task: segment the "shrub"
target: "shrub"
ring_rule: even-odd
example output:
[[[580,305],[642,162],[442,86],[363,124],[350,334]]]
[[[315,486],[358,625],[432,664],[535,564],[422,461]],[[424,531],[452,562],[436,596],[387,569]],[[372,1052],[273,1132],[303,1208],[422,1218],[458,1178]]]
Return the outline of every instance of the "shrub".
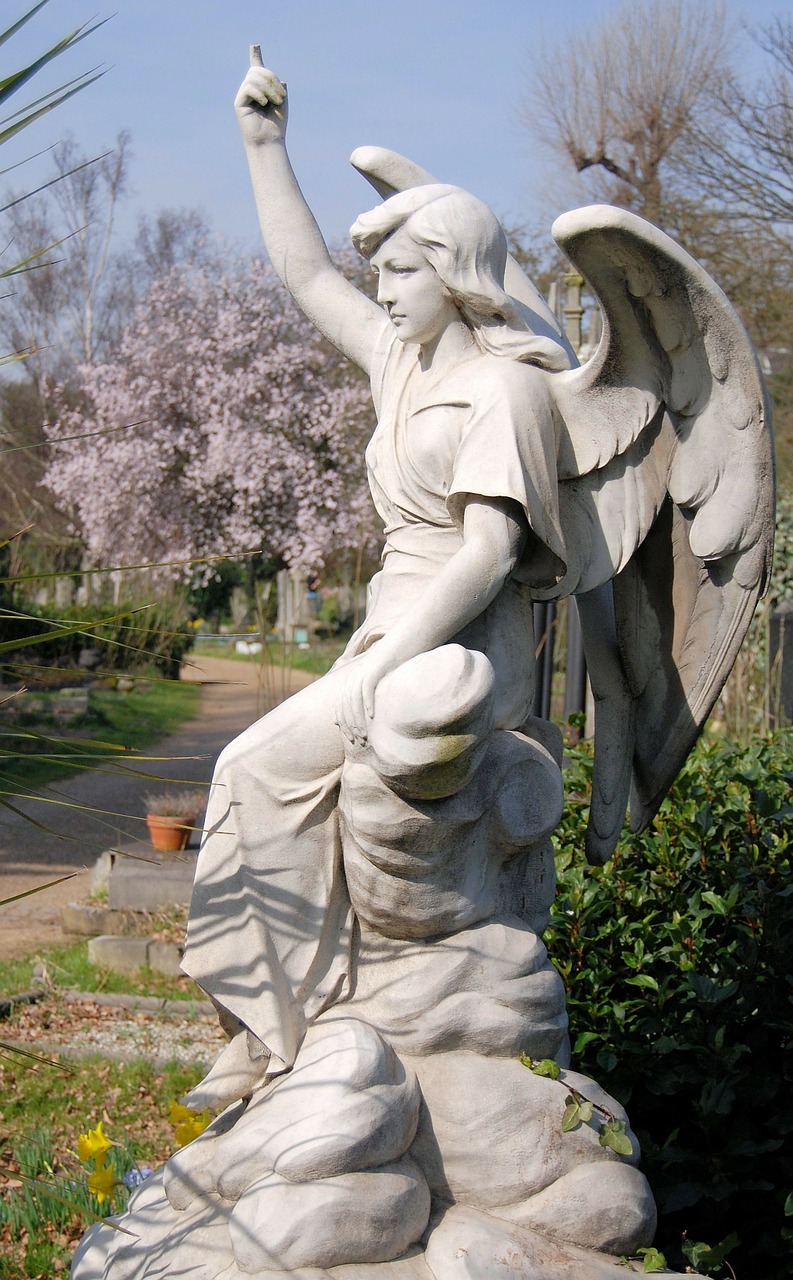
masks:
[[[793,886],[790,876],[793,761],[793,733],[787,730],[744,749],[719,741],[699,744],[651,826],[642,836],[628,836],[609,865],[595,869],[582,866],[583,831],[591,776],[589,747],[574,748],[566,780],[571,796],[557,839],[558,896],[546,941],[567,986],[575,1067],[593,1076],[629,1109],[660,1211],[658,1243],[672,1264],[683,1267],[682,1238],[717,1245],[735,1232],[739,1241],[728,1256],[741,1280],[779,1280],[789,1276],[793,1221],[787,1214],[793,1201]]]
[[[194,631],[188,626],[186,607],[177,600],[171,603],[163,602],[142,609],[132,604],[73,606],[63,612],[49,605],[45,610],[29,607],[22,611],[0,611],[0,642],[9,646],[9,651],[2,654],[2,672],[6,679],[16,679],[19,673],[28,683],[34,678],[29,671],[29,664],[75,667],[81,648],[90,647],[99,650],[101,671],[140,670],[152,663],[164,677],[178,678],[180,662],[194,642]],[[23,641],[28,642],[24,648],[13,650],[10,645]],[[30,637],[42,636],[34,645],[29,643]],[[97,621],[103,618],[113,618],[105,624]]]

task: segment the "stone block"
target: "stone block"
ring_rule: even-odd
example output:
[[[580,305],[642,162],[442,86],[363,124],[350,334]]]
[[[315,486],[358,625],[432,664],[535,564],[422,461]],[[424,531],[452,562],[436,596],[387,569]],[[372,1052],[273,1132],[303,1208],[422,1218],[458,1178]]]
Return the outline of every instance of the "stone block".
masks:
[[[151,969],[170,976],[181,976],[181,961],[184,949],[176,943],[161,942],[151,941],[148,947],[148,964]]]
[[[110,875],[116,855],[110,850],[106,850],[98,856],[91,877],[91,895],[108,894]]]
[[[87,713],[89,705],[89,694],[87,689],[70,688],[60,690],[52,703],[52,713],[57,720],[69,722]]]
[[[109,910],[107,906],[81,903],[68,903],[61,909],[61,926],[64,932],[90,937],[110,934],[121,925],[121,918],[118,912]]]
[[[108,906],[116,910],[155,911],[174,905],[189,905],[195,871],[196,853],[188,854],[179,860],[158,855],[151,846],[141,843],[139,849],[146,859],[115,857],[109,879]]]
[[[151,939],[147,937],[126,937],[114,935],[101,935],[90,940],[88,944],[88,959],[92,964],[124,971],[132,970],[146,966],[148,962],[148,951]]]

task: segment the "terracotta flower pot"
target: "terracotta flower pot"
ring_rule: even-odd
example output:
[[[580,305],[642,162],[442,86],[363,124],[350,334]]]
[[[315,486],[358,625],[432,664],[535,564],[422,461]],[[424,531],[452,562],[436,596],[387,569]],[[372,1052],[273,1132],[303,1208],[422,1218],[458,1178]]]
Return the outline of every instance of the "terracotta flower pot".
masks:
[[[151,841],[155,849],[162,852],[176,852],[184,850],[188,845],[192,828],[183,818],[151,814],[147,814],[146,819]]]

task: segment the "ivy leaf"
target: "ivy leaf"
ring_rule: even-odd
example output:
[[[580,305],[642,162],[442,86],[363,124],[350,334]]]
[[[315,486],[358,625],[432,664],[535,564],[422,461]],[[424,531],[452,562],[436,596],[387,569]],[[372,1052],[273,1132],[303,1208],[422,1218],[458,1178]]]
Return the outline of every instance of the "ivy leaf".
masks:
[[[738,985],[737,981],[732,981],[720,987],[716,982],[704,975],[691,971],[688,975],[689,984],[694,992],[703,1002],[716,1004],[728,999],[738,991]]]
[[[643,1271],[646,1274],[667,1270],[667,1262],[663,1253],[653,1247],[641,1248],[637,1250],[637,1256],[643,1258]]]
[[[657,992],[659,989],[658,982],[651,975],[645,974],[638,974],[625,980],[628,985],[651,989]]]
[[[724,1078],[720,1080],[709,1080],[704,1086],[700,1095],[700,1104],[703,1114],[708,1115],[712,1114],[726,1116],[730,1114],[735,1102],[735,1091],[728,1078]]]
[[[721,895],[709,890],[706,890],[701,893],[702,900],[712,907],[719,915],[726,915],[728,909],[726,901]]]
[[[734,1232],[715,1246],[711,1246],[702,1241],[696,1242],[684,1239],[682,1243],[683,1252],[690,1263],[699,1270],[701,1268],[711,1271],[720,1268],[727,1254],[736,1248],[740,1242],[739,1238]]]
[[[581,1107],[574,1097],[568,1096],[565,1105],[565,1112],[562,1121],[561,1129],[563,1133],[571,1132],[582,1123]]]
[[[662,1205],[664,1213],[672,1213],[684,1208],[688,1208],[698,1203],[703,1199],[705,1188],[702,1183],[691,1181],[682,1181],[675,1184],[670,1193],[662,1198]]]
[[[558,1063],[551,1059],[534,1060],[526,1055],[521,1055],[521,1062],[531,1070],[535,1075],[553,1080],[558,1080],[561,1070]]]
[[[624,1121],[609,1120],[604,1123],[599,1136],[600,1145],[605,1148],[613,1150],[618,1156],[632,1156],[633,1146],[625,1131],[626,1126]]]

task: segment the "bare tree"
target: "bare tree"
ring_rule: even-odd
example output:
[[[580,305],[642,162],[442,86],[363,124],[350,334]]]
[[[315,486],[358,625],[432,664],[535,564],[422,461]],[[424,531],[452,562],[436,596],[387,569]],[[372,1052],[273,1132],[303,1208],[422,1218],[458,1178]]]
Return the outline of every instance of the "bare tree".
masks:
[[[229,256],[218,243],[203,212],[197,209],[163,209],[152,218],[145,215],[140,218],[131,245],[118,255],[113,263],[110,282],[116,326],[110,338],[113,343],[130,318],[135,307],[144,299],[152,285],[175,268],[208,267],[218,270],[228,266]]]
[[[527,127],[579,173],[588,175],[591,196],[631,208],[653,221],[663,223],[667,194],[665,181],[672,176],[676,154],[683,149],[692,128],[704,129],[728,66],[728,42],[724,5],[706,0],[645,0],[615,9],[595,31],[567,32],[557,43],[539,48],[533,61],[531,90],[521,112]]]
[[[755,33],[754,38],[770,59],[769,73],[758,83],[748,89],[734,73],[726,79],[716,99],[716,127],[709,130],[698,129],[694,134],[689,159],[692,174],[707,195],[725,206],[733,216],[764,223],[788,233],[793,229],[793,19],[779,18],[769,26]]]
[[[118,202],[126,187],[130,149],[129,134],[119,134],[115,150],[89,162],[71,138],[59,143],[53,152],[55,178],[43,193],[19,198],[9,197],[3,210],[2,236],[16,260],[28,262],[26,268],[14,275],[0,317],[0,330],[6,348],[40,353],[24,362],[25,371],[37,382],[43,375],[64,376],[77,363],[91,363],[101,351],[110,325],[111,291],[107,288],[111,240]]]

